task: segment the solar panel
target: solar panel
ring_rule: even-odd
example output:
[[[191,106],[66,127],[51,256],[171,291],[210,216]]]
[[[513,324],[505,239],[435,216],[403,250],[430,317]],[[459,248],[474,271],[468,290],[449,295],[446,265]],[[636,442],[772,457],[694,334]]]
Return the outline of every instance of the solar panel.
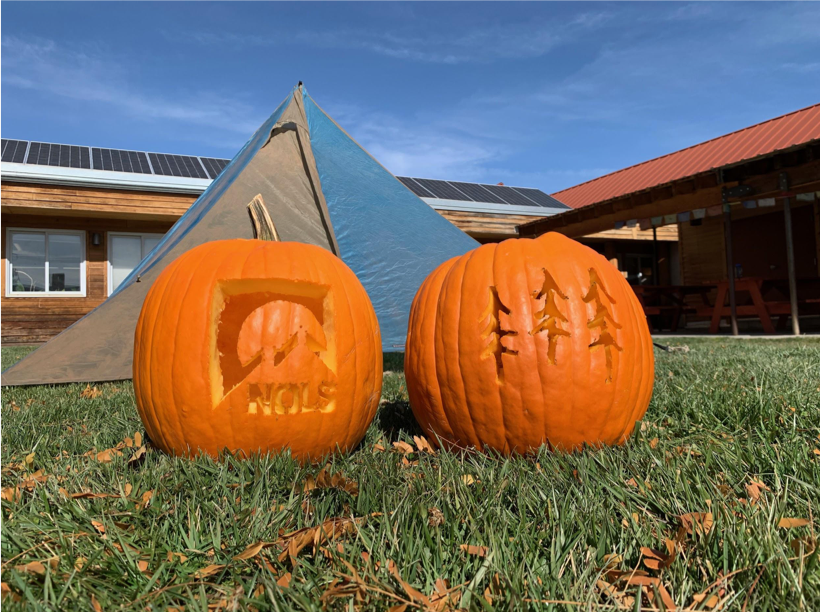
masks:
[[[2,139],[2,162],[22,163],[24,162],[26,153],[28,146],[28,141],[8,139]]]
[[[469,196],[474,201],[479,202],[490,203],[507,204],[505,201],[489,191],[479,184],[458,182],[450,181],[450,184],[454,186]]]
[[[210,178],[215,179],[230,162],[230,160],[224,159],[210,158],[200,157],[199,159],[207,172]]]
[[[26,161],[27,164],[60,167],[83,168],[90,168],[88,147],[84,147],[73,145],[65,145],[53,143],[32,142],[29,148],[29,152]]]
[[[102,170],[133,173],[151,174],[151,170],[148,164],[146,155],[142,152],[110,149],[95,148],[91,148],[91,156],[94,170]]]
[[[481,185],[486,189],[504,200],[511,205],[524,206],[530,206],[534,207],[538,205],[513,189],[505,186],[491,185]]]
[[[416,195],[420,197],[435,198],[436,196],[431,193],[426,189],[417,183],[415,179],[408,177],[395,177]]]
[[[447,182],[442,180],[420,179],[413,179],[437,198],[462,201],[471,201],[470,198]]]
[[[149,153],[148,156],[155,174],[159,175],[183,177],[200,178],[205,179],[209,178],[205,170],[199,162],[197,158],[188,156]]]
[[[570,208],[551,196],[538,189],[515,187],[514,190],[522,194],[532,200],[540,206],[545,207],[565,209],[569,209]]]

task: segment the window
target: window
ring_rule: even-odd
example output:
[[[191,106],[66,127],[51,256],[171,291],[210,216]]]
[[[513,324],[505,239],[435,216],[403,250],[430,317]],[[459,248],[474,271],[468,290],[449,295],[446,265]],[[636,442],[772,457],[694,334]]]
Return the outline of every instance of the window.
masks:
[[[162,239],[164,234],[115,233],[109,232],[108,237],[108,287],[109,295],[114,292],[125,279]]]
[[[86,289],[85,260],[85,232],[81,231],[17,229],[9,228],[7,232],[7,277],[6,295],[11,297],[60,296],[85,296]]]

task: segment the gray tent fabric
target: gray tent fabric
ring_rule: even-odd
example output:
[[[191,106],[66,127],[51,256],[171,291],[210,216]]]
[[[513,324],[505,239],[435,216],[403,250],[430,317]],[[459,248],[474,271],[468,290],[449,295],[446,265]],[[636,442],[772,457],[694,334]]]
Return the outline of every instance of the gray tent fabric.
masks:
[[[361,279],[368,268],[376,269],[387,254],[365,246],[372,243],[367,215],[335,214],[336,224],[344,226],[347,246],[340,249],[325,193],[332,192],[335,203],[340,186],[322,185],[302,87],[296,87],[216,179],[149,254],[104,303],[2,374],[2,386],[121,380],[131,378],[134,335],[137,320],[147,291],[166,265],[191,248],[213,240],[254,237],[247,205],[260,194],[282,240],[316,244],[342,257]],[[405,332],[411,298],[426,275],[443,261],[471,249],[478,244],[442,218],[379,166],[390,182],[379,195],[379,210],[374,213],[412,221],[409,225],[428,223],[438,231],[427,231],[430,248],[418,243],[421,231],[416,227],[407,244],[394,244],[398,253],[415,253],[391,282],[407,285],[402,300],[384,303],[381,313],[372,292],[380,289],[372,283],[365,283],[383,327],[387,323],[392,344]],[[335,175],[328,175],[328,181],[345,183],[343,165]],[[349,181],[348,189],[368,190],[368,184]],[[374,194],[360,194],[361,201],[366,203]],[[393,231],[389,240],[401,242],[402,238]],[[354,219],[358,229],[346,220]],[[388,281],[387,289],[396,293]]]

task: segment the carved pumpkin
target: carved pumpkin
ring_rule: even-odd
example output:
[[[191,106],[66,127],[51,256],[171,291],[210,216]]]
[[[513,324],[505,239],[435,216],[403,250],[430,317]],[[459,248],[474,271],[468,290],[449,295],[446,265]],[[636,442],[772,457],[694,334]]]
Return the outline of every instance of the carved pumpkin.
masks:
[[[441,265],[424,281],[412,304],[407,340],[405,370],[411,405],[417,420],[432,438],[439,437],[445,445],[494,449],[505,454],[530,452],[543,444],[566,452],[586,445],[619,444],[624,442],[646,410],[652,394],[654,371],[653,348],[643,310],[625,279],[607,260],[589,248],[562,235],[550,233],[535,239],[511,239],[498,244],[487,244]]]
[[[153,442],[173,455],[217,454],[223,450],[247,454],[288,449],[299,459],[317,459],[338,449],[346,451],[358,445],[374,415],[381,395],[382,375],[381,339],[375,312],[361,283],[343,261],[321,247],[297,243],[250,240],[226,240],[203,244],[183,254],[160,274],[147,296],[135,332],[134,385],[140,415]]]

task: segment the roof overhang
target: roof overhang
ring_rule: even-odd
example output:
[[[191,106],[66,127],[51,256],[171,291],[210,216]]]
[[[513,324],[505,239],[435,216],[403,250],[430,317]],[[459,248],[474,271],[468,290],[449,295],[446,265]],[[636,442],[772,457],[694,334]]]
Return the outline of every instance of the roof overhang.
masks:
[[[744,161],[714,168],[706,172],[684,176],[673,181],[594,202],[587,205],[561,212],[547,219],[534,220],[518,225],[519,235],[529,237],[534,237],[550,231],[557,231],[573,237],[583,236],[613,227],[613,222],[679,213],[724,203],[722,189],[742,184],[753,187],[755,191],[753,198],[785,197],[789,192],[782,192],[779,186],[779,176],[785,172],[791,179],[791,192],[802,190],[813,191],[820,188],[820,140],[812,140],[806,143]],[[728,203],[738,203],[748,197],[729,198]],[[697,198],[697,205],[691,202]]]
[[[561,209],[532,206],[523,206],[500,204],[462,201],[432,198],[420,198],[435,210],[442,210],[459,211],[492,214],[531,216],[540,218],[554,215],[565,211]]]
[[[205,179],[143,174],[87,169],[2,162],[0,166],[0,178],[17,182],[119,189],[142,191],[195,194],[201,194],[210,184],[212,179]]]
[[[4,180],[27,183],[119,189],[127,190],[191,194],[198,195],[205,191],[212,181],[207,179],[141,174],[121,172],[2,162],[0,166],[0,177]],[[531,216],[541,218],[558,214],[564,210],[541,207],[512,205],[427,198],[420,198],[435,210],[463,211],[483,214]]]

